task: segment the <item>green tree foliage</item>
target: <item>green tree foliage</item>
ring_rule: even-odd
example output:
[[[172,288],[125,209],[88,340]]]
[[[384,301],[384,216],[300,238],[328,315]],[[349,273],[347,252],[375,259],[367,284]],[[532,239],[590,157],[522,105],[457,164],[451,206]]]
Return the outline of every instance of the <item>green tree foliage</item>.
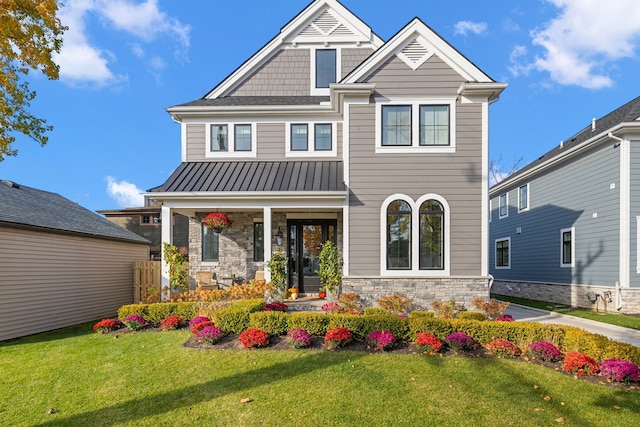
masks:
[[[287,287],[287,275],[286,271],[287,265],[287,258],[285,254],[278,249],[272,255],[271,259],[266,262],[267,267],[271,273],[271,281],[280,292],[284,295]]]
[[[53,52],[59,52],[62,45],[62,34],[67,28],[62,25],[56,14],[59,5],[56,0],[0,0],[0,161],[4,160],[5,156],[14,156],[18,153],[12,146],[16,132],[24,134],[42,145],[46,145],[48,138],[45,132],[52,131],[52,126],[46,125],[46,120],[34,117],[27,109],[36,95],[36,91],[30,91],[27,81],[20,81],[32,70],[38,70],[50,79],[54,80],[59,78],[59,68],[52,58]]]
[[[186,256],[180,252],[176,246],[163,242],[163,253],[164,261],[169,265],[169,275],[170,289],[173,291],[187,291],[189,286],[188,281],[188,273],[186,269],[188,266],[188,261]]]
[[[320,256],[320,263],[317,272],[319,276],[321,284],[330,292],[338,292],[342,283],[342,261],[340,257],[336,246],[332,241],[328,240],[323,244]]]

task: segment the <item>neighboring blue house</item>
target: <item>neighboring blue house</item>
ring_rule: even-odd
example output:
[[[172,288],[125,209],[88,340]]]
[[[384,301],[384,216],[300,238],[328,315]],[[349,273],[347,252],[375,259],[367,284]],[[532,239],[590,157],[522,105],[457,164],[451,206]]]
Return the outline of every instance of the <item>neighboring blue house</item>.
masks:
[[[602,310],[639,313],[640,306],[640,96],[592,123],[572,137],[490,189],[490,273],[496,278],[491,291],[495,294],[508,295],[583,307],[595,307]]]

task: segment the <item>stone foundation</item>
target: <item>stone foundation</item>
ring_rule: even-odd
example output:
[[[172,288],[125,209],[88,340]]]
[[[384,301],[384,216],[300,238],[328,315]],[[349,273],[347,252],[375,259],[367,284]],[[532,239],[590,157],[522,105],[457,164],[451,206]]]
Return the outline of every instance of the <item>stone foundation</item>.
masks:
[[[373,277],[371,278],[343,278],[342,292],[354,292],[358,294],[364,307],[374,307],[380,297],[396,293],[401,293],[412,299],[417,309],[422,310],[432,310],[431,304],[434,300],[441,301],[454,300],[458,303],[462,303],[466,309],[470,311],[475,310],[472,303],[476,297],[488,299],[488,277],[458,277],[436,278],[387,278]]]
[[[506,281],[495,280],[491,289],[492,295],[502,295],[542,301],[555,303],[567,306],[585,308],[614,313],[640,314],[640,289],[634,288],[621,288],[622,306],[620,310],[616,310],[616,291],[614,286],[575,285]],[[593,304],[586,295],[590,293],[598,294],[597,301]]]

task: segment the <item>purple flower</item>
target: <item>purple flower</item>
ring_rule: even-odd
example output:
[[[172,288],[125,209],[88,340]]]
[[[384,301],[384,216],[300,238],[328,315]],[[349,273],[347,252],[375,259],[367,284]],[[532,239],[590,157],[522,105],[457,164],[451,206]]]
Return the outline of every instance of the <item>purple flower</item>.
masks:
[[[145,326],[147,322],[146,321],[142,316],[136,315],[130,315],[124,319],[124,324],[130,329],[136,331],[141,329]]]
[[[188,323],[190,327],[192,327],[200,323],[207,322],[205,321],[210,321],[210,318],[205,316],[197,316],[189,321]]]
[[[613,381],[623,382],[627,384],[633,382],[638,383],[640,380],[640,370],[635,363],[620,359],[608,359],[603,361],[600,366],[600,375],[605,377]]]
[[[367,345],[379,351],[383,351],[391,348],[395,343],[395,338],[390,331],[383,331],[377,330],[370,333],[366,340]]]
[[[534,359],[539,359],[543,361],[552,362],[556,362],[562,360],[563,356],[559,349],[551,343],[546,341],[537,341],[530,344],[527,350],[527,354]]]
[[[311,335],[304,329],[300,328],[292,328],[287,335],[287,337],[291,343],[293,343],[294,347],[298,349],[303,348],[309,347],[311,345],[312,341]]]
[[[496,321],[505,322],[511,322],[515,321],[515,320],[512,315],[506,314],[501,317],[497,318]]]
[[[449,346],[457,350],[470,350],[476,347],[476,342],[470,337],[466,334],[462,332],[454,332],[446,337],[445,340]]]
[[[207,326],[202,329],[198,332],[196,336],[199,341],[204,342],[208,344],[215,344],[222,336],[222,332],[220,328],[215,326]]]

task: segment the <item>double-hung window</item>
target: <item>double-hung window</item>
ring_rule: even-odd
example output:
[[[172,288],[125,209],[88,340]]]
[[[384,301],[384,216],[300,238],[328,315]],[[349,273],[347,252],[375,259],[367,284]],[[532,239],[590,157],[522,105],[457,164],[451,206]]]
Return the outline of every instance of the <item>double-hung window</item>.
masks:
[[[308,150],[308,124],[291,124],[291,151],[304,151]]]
[[[337,127],[337,122],[332,122],[311,121],[306,123],[285,123],[285,138],[286,144],[285,157],[335,157],[337,154],[337,141],[336,137]]]
[[[251,151],[252,147],[251,140],[251,124],[238,124],[234,126],[235,133],[234,144],[235,151]]]
[[[314,145],[315,151],[328,151],[332,150],[332,124],[314,124]]]
[[[385,99],[376,99],[376,153],[455,153],[455,119],[456,100],[452,98],[419,101],[421,100],[392,101]]]
[[[495,242],[495,264],[496,268],[510,268],[510,237],[505,239],[497,239]]]
[[[228,124],[212,124],[211,127],[211,133],[210,150],[213,152],[224,152],[228,151],[229,146],[228,141]]]
[[[207,157],[215,158],[228,157],[254,157],[257,155],[256,144],[256,124],[244,123],[231,123],[216,123],[210,124],[206,127],[205,136],[208,141],[208,149],[206,153]]]

